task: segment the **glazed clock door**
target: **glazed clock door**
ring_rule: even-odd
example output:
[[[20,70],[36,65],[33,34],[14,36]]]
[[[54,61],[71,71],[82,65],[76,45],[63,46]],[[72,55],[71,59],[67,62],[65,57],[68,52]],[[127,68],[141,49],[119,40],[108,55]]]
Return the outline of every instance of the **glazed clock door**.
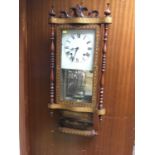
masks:
[[[93,25],[81,26],[61,26],[57,27],[57,49],[56,56],[57,60],[56,71],[56,93],[61,94],[56,96],[56,102],[64,104],[69,103],[76,103],[73,105],[81,106],[81,104],[91,107],[95,107],[96,103],[97,88],[99,84],[98,80],[96,78],[98,77],[99,57],[99,53],[100,35],[100,26],[91,24]]]

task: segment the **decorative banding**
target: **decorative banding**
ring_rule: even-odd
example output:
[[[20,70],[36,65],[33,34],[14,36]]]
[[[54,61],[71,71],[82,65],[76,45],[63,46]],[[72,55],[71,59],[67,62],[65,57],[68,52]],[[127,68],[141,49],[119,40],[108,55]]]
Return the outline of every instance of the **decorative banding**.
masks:
[[[88,112],[93,113],[96,111],[91,107],[70,107],[66,105],[62,104],[50,104],[48,105],[49,109],[56,110],[67,110],[77,112],[87,112],[90,113]],[[102,116],[106,114],[106,109],[99,109],[101,110],[97,110],[97,114],[99,115],[103,115]]]
[[[110,16],[106,16],[104,20],[104,23],[107,24],[111,24],[112,22],[112,17]]]
[[[97,114],[101,116],[102,114],[102,116],[106,114],[106,109],[101,109],[97,111]]]
[[[56,109],[67,110],[77,112],[88,112],[93,113],[94,111],[95,110],[91,107],[72,107],[74,106],[70,107],[63,104],[50,104],[47,106],[51,109],[55,109],[56,111]]]
[[[63,133],[77,135],[81,136],[85,136],[90,137],[98,135],[97,134],[97,133],[94,129],[90,130],[82,130],[74,129],[63,127],[59,127],[59,129],[58,130]]]
[[[54,24],[52,23],[57,24],[105,24],[103,23],[111,24],[112,22],[112,17],[110,16],[106,16],[108,17],[98,18],[82,18],[78,17],[74,18],[59,18],[53,17],[49,18],[49,23]]]

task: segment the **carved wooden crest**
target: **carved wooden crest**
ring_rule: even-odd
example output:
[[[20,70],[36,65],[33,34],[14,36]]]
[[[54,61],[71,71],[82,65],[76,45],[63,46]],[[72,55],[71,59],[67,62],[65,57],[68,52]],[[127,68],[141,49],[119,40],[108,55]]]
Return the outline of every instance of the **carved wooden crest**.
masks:
[[[88,10],[88,8],[80,5],[78,4],[74,7],[72,7],[68,10],[66,10],[60,11],[59,15],[57,16],[54,10],[54,9],[53,5],[49,14],[51,18],[52,17],[67,18],[82,17],[85,18],[95,18],[99,17],[99,12],[96,10]],[[111,14],[111,12],[109,8],[109,3],[107,3],[107,7],[105,11],[104,10],[104,15],[106,16],[110,16]]]

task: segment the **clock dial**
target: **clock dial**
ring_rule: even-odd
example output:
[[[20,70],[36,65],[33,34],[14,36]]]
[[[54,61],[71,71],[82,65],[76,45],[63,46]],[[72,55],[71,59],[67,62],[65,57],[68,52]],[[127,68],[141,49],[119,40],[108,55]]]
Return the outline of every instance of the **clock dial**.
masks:
[[[62,33],[62,37],[61,56],[61,68],[66,69],[87,70],[92,70],[93,64],[94,55],[95,37],[95,30],[63,30]]]

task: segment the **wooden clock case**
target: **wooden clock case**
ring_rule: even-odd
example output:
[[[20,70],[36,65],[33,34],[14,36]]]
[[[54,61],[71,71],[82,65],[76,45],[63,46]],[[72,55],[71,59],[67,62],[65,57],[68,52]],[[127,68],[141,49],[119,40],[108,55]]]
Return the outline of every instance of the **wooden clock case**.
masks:
[[[105,115],[105,108],[103,107],[104,97],[103,98],[104,92],[104,76],[106,65],[106,50],[108,34],[108,25],[112,23],[111,13],[109,9],[109,4],[107,4],[107,7],[104,13],[104,17],[99,17],[99,12],[96,10],[89,11],[87,8],[79,5],[73,7],[68,11],[61,11],[59,16],[57,17],[53,7],[52,8],[50,14],[49,22],[51,29],[51,76],[50,81],[51,79],[51,84],[50,88],[51,92],[50,96],[51,100],[48,107],[52,110],[60,110],[60,114],[59,127],[59,131],[66,133],[79,135],[84,136],[93,136],[98,135],[96,131],[93,127],[93,114],[96,113],[99,115],[99,119],[102,120],[103,115]],[[78,102],[62,100],[60,98],[61,86],[60,88],[61,82],[60,74],[61,66],[61,36],[63,30],[95,30],[96,35],[95,36],[95,47],[93,69],[93,78],[92,99],[91,103]]]

